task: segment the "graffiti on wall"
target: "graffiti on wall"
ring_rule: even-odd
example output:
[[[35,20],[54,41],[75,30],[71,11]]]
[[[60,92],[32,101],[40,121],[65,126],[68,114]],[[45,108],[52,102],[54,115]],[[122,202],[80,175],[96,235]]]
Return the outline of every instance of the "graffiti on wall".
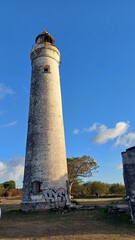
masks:
[[[44,197],[46,202],[50,204],[55,204],[55,207],[60,207],[65,205],[67,199],[66,198],[66,190],[64,188],[60,188],[55,191],[54,189],[48,188],[50,189],[46,189],[43,191],[43,195]]]

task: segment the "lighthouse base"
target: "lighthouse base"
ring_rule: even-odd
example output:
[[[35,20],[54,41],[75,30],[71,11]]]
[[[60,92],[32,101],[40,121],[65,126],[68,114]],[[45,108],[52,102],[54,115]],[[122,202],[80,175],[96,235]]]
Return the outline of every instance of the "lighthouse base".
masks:
[[[54,209],[63,209],[65,208],[70,204],[66,201],[57,201],[55,202],[22,202],[20,206],[20,207],[22,211],[44,211]]]
[[[31,191],[28,195],[26,191],[23,192],[23,196],[21,206],[21,210],[24,211],[38,211],[36,210],[42,211],[52,209],[62,209],[66,207],[70,204],[69,194],[68,193],[68,189],[66,189],[61,187],[59,188],[52,188],[44,189],[39,192],[36,194]],[[25,188],[22,190],[26,190]]]

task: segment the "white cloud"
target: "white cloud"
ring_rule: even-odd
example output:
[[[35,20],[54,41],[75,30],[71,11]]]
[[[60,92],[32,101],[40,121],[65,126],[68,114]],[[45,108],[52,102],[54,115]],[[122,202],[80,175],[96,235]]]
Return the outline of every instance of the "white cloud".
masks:
[[[2,162],[0,162],[0,178],[3,178],[5,175],[7,171],[6,163],[5,165],[3,162]]]
[[[12,180],[17,181],[21,178],[23,178],[24,171],[24,167],[21,165],[17,165],[19,166],[16,166],[12,168],[13,170],[13,171],[9,173],[9,179],[11,180],[14,179]]]
[[[108,140],[112,140],[121,136],[127,132],[129,127],[129,123],[123,122],[120,122],[116,123],[116,124],[114,128],[107,128],[107,126],[105,125],[97,125],[97,129],[96,129],[98,132],[96,136],[93,140],[93,143],[96,144],[103,144],[107,142]]]
[[[118,170],[122,170],[123,168],[123,164],[121,162],[117,167]]]
[[[11,88],[6,86],[2,83],[0,83],[0,99],[1,99],[8,95],[13,95],[14,93],[14,92]]]
[[[96,130],[102,126],[102,125],[98,123],[94,123],[93,125],[88,128],[86,128],[82,131],[87,132],[98,131]]]
[[[1,125],[0,128],[6,128],[11,127],[17,124],[19,122],[17,121],[12,121],[14,122],[10,122],[4,125]]]
[[[115,140],[114,145],[115,146],[121,146],[125,148],[131,147],[135,145],[135,132],[129,132],[130,125],[129,122],[125,122],[123,121],[116,123],[114,127],[112,128],[108,128],[106,125],[95,122],[97,123],[95,123],[91,126],[87,128],[85,128],[82,130],[76,129],[75,128],[73,133],[75,134],[87,132],[87,133],[96,132],[96,136],[92,139],[92,143],[95,144],[104,144],[108,141],[111,140]]]
[[[15,181],[22,180],[24,172],[24,158],[19,156],[17,157],[15,157],[6,162],[7,163],[0,162],[0,182],[6,181],[9,180],[13,180]]]
[[[116,146],[120,145],[126,147],[124,148],[133,147],[131,146],[135,145],[135,132],[130,132],[126,134],[117,138],[115,145]]]
[[[79,132],[79,128],[78,130],[77,128],[73,130],[73,132],[76,136]]]

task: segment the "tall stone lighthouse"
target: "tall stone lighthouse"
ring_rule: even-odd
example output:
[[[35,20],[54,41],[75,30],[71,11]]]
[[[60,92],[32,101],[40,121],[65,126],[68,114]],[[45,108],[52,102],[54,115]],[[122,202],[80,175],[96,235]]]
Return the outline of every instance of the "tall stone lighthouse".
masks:
[[[22,211],[34,210],[42,210],[63,207],[69,202],[68,187],[68,180],[66,156],[62,108],[60,81],[59,69],[60,61],[60,53],[58,49],[55,45],[55,40],[46,30],[36,37],[36,46],[32,50],[30,55],[32,64],[32,75],[31,84],[30,101],[29,112],[28,129],[26,149],[25,168],[23,186],[23,196],[21,206]]]

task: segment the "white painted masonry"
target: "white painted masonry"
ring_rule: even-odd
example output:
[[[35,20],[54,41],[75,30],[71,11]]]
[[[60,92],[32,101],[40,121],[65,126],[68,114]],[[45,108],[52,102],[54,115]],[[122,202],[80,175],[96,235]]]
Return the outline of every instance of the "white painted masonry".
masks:
[[[59,70],[60,58],[60,52],[52,43],[53,39],[48,32],[44,32],[36,38],[37,45],[31,50],[32,72],[30,100],[28,130],[26,149],[25,169],[23,187],[23,197],[21,207],[23,211],[42,209],[48,209],[56,207],[64,207],[69,200],[68,191],[68,180],[67,167],[64,132],[61,95],[60,80]]]

